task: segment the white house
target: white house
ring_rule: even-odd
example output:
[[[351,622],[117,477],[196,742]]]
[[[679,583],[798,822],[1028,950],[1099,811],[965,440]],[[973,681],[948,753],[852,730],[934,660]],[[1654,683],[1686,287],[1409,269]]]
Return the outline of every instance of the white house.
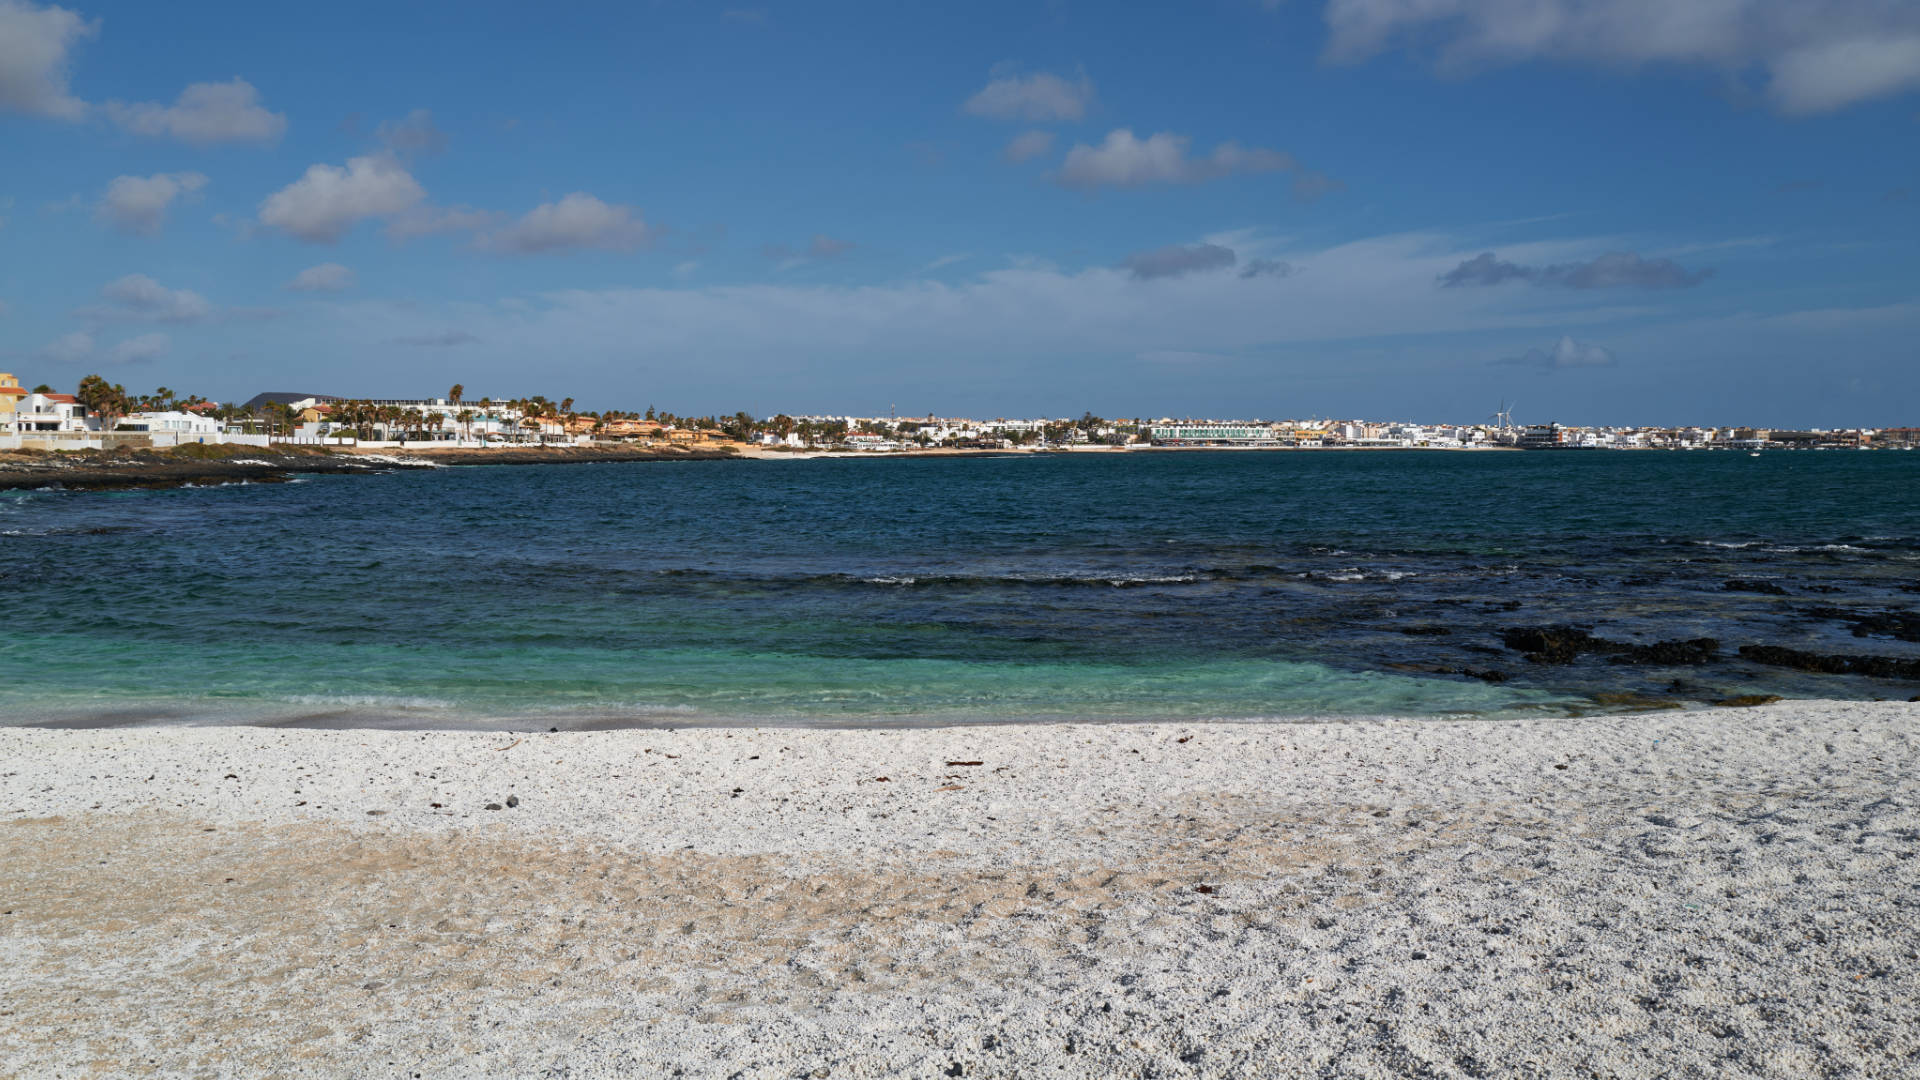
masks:
[[[13,429],[20,433],[43,432],[86,432],[94,426],[88,419],[86,407],[70,394],[31,393],[20,399],[13,416]]]
[[[114,428],[118,432],[170,433],[190,438],[219,436],[225,432],[225,425],[222,421],[193,413],[178,411],[132,413],[120,420]]]

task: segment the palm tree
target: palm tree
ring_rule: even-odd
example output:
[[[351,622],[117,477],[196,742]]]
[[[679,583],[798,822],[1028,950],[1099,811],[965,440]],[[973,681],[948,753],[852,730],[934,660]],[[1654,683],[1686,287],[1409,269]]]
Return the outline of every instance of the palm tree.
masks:
[[[94,374],[81,379],[76,394],[76,399],[100,418],[103,431],[111,432],[120,417],[125,415],[128,409],[128,397],[123,387],[117,384],[108,384],[101,376]]]
[[[450,389],[448,393],[448,399],[451,404],[457,407],[463,402],[464,396],[464,385],[460,383],[455,383]]]

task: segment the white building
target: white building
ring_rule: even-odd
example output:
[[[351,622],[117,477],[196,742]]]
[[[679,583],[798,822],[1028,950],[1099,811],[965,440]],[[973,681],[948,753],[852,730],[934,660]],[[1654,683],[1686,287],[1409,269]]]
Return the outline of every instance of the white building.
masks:
[[[1278,442],[1271,424],[1262,422],[1218,421],[1185,421],[1155,424],[1150,429],[1151,438],[1156,445],[1192,446],[1277,446]]]
[[[71,394],[31,393],[20,399],[13,415],[13,430],[20,433],[71,432],[84,432],[95,429],[97,421],[89,421],[86,408]]]
[[[216,437],[224,434],[226,427],[222,421],[193,413],[178,411],[131,413],[115,425],[115,432],[169,433],[186,437]]]

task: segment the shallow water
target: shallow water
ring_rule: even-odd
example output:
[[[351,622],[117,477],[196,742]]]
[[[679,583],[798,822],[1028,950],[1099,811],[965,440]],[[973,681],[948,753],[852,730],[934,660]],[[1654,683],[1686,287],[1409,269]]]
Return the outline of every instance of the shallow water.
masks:
[[[1920,686],[1760,667],[1731,655],[1741,643],[1914,657],[1920,644],[1869,635],[1816,608],[1877,612],[1920,605],[1920,456],[1887,452],[1462,454],[1298,452],[473,467],[143,493],[20,492],[0,497],[0,723],[249,722],[420,727],[768,722],[904,724],[1051,719],[1243,718],[1305,715],[1562,713],[1749,694],[1906,698]],[[1567,623],[1625,642],[1717,637],[1723,661],[1699,668],[1531,664],[1501,645],[1502,627]]]

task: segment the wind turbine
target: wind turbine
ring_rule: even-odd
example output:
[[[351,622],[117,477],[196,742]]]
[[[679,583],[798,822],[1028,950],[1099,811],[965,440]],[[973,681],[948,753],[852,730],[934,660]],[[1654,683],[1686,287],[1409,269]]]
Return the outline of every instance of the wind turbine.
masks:
[[[1503,397],[1501,401],[1499,410],[1487,419],[1494,421],[1497,428],[1503,431],[1510,430],[1514,427],[1512,419],[1512,408]]]

